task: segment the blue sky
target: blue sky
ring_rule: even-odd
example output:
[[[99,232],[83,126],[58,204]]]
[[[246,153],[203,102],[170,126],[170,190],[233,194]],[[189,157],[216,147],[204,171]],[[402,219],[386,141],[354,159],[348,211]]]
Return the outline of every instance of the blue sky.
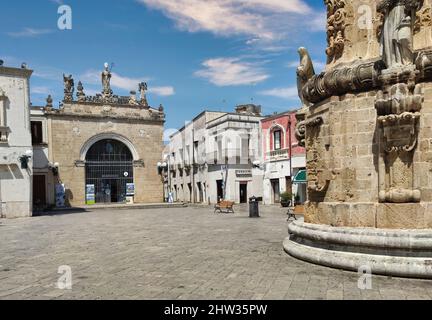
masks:
[[[298,107],[295,71],[298,60],[297,48],[302,45],[308,48],[315,62],[317,71],[321,70],[325,61],[325,8],[322,1],[309,0],[68,0],[15,0],[2,5],[2,18],[0,22],[0,57],[7,66],[19,66],[25,61],[34,72],[31,83],[31,97],[34,105],[43,105],[47,95],[52,94],[57,106],[63,95],[62,73],[73,74],[76,83],[81,80],[88,95],[101,91],[100,75],[104,62],[114,63],[113,89],[115,94],[128,95],[130,90],[137,90],[138,82],[147,80],[150,92],[147,100],[153,106],[164,105],[167,113],[167,128],[179,128],[204,109],[232,111],[236,104],[251,103],[262,104],[265,115],[284,111]],[[68,4],[72,9],[72,30],[61,31],[57,27],[58,15],[57,10],[60,4]]]

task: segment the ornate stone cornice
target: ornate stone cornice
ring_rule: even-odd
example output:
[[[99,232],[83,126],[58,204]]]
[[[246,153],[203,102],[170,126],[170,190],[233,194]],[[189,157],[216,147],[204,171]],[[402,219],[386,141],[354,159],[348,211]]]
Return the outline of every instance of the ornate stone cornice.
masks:
[[[374,60],[363,63],[349,66],[335,68],[314,76],[311,78],[303,88],[303,95],[306,100],[312,103],[318,103],[330,97],[343,95],[348,93],[352,93],[370,90],[378,86],[378,82],[380,71],[385,67],[380,60]]]
[[[14,76],[22,77],[26,78],[30,78],[33,72],[33,70],[22,68],[15,68],[0,66],[0,74]]]
[[[387,70],[382,60],[378,59],[374,59],[366,62],[348,66],[342,66],[335,68],[314,76],[307,82],[302,91],[305,99],[311,103],[318,103],[333,96],[339,96],[351,93],[358,93],[380,88],[384,85],[388,85],[400,82],[404,77],[403,73],[395,73],[395,77],[391,78],[382,76]],[[417,83],[432,79],[432,47],[431,49],[419,51],[415,53],[415,65],[418,72],[415,80]]]
[[[83,113],[63,112],[59,112],[59,110],[52,109],[54,110],[46,110],[45,115],[49,117],[53,117],[57,118],[62,117],[66,118],[97,119],[111,119],[115,120],[128,121],[145,122],[162,124],[166,122],[164,117],[147,117],[135,116],[131,115],[131,116],[112,114],[89,114]]]

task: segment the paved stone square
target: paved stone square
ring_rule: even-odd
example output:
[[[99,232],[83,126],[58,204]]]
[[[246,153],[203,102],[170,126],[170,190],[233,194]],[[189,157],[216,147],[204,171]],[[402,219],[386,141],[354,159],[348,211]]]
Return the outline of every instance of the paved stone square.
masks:
[[[432,299],[432,281],[427,281],[373,276],[373,290],[363,291],[357,288],[358,274],[313,265],[291,258],[283,252],[282,242],[287,235],[286,215],[280,207],[262,207],[262,219],[249,219],[245,207],[234,215],[214,214],[211,207],[189,207],[189,208],[133,210],[106,210],[0,221],[0,299],[258,299]],[[73,290],[61,290],[56,288],[56,282],[61,275],[56,272],[62,264],[72,267]]]

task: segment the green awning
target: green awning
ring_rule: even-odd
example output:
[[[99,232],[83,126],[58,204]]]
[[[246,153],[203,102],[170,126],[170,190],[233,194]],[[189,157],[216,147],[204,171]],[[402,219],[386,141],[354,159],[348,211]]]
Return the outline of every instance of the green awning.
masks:
[[[300,170],[295,177],[293,181],[293,183],[299,183],[297,184],[303,183],[307,183],[307,171],[305,170]]]

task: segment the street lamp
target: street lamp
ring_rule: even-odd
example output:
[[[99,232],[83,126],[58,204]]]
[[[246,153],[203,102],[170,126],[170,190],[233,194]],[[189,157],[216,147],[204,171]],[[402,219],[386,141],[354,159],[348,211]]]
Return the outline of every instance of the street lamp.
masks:
[[[51,162],[48,164],[48,168],[51,169],[54,176],[58,176],[59,172],[59,164],[58,162],[52,163]]]
[[[24,169],[28,169],[28,164],[33,155],[33,151],[32,150],[28,150],[24,153],[26,154],[21,156],[17,159],[21,162],[21,168]]]
[[[255,161],[251,164],[253,164],[253,168],[260,169],[262,169],[262,165],[260,161],[258,160]]]

